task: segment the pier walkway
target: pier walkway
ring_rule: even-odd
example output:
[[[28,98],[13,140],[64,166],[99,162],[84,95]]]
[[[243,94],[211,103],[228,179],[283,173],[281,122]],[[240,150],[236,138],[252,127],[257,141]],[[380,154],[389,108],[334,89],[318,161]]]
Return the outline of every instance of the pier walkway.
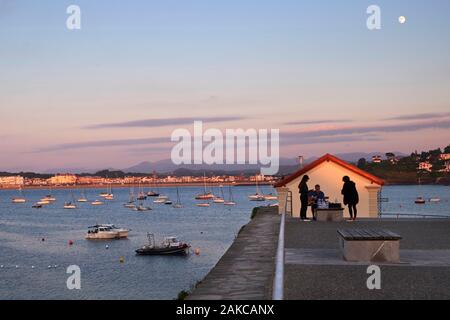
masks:
[[[274,213],[274,211],[268,208],[258,208],[258,212],[251,222],[242,229],[237,238],[229,249],[216,265],[200,284],[199,283],[193,293],[189,295],[188,300],[266,300],[271,299],[273,277],[275,266],[275,254],[277,245],[280,217]]]
[[[326,223],[316,222],[304,222],[287,216],[285,228],[285,254],[284,299],[291,300],[336,299],[340,300],[377,299],[450,299],[450,219],[361,219],[355,222]],[[234,243],[216,266],[197,287],[188,299],[225,300],[233,299],[240,300],[271,299],[280,217],[276,212],[276,208],[261,208],[255,218],[241,232]],[[400,247],[401,264],[377,264],[381,270],[381,290],[371,290],[367,289],[367,279],[371,276],[367,273],[368,263],[354,263],[344,261],[339,249],[337,229],[366,228],[387,229],[403,236]]]

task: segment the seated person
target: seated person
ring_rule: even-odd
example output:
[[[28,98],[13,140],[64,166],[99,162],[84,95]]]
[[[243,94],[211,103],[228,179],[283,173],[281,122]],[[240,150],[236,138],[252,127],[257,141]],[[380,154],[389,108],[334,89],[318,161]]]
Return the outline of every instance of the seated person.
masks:
[[[320,189],[320,185],[315,185],[315,189],[310,191],[308,195],[309,197],[309,201],[312,208],[313,218],[315,221],[316,219],[316,211],[318,207],[317,203],[318,203],[319,200],[325,200],[325,195]]]

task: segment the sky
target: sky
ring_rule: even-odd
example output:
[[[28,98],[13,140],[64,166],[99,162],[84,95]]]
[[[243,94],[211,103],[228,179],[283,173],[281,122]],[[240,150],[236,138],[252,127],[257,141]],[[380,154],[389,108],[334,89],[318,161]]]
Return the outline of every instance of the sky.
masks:
[[[338,1],[261,0],[160,0],[156,1],[74,0],[0,0],[0,170],[26,170],[43,171],[53,168],[92,169],[129,167],[143,161],[156,161],[170,158],[170,135],[177,128],[193,129],[193,120],[203,120],[206,127],[224,130],[228,128],[280,129],[281,157],[318,156],[326,153],[369,152],[409,152],[447,146],[450,142],[450,6],[449,0],[417,1],[346,0]],[[381,30],[371,31],[366,28],[367,7],[373,3],[381,8]],[[66,8],[74,3],[81,8],[81,30],[68,30]],[[406,16],[406,23],[399,24],[398,16]]]

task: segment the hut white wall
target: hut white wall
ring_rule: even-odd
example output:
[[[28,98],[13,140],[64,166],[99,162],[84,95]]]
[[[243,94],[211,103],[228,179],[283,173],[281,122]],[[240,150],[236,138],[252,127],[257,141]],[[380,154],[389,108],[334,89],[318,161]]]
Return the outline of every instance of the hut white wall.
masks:
[[[306,173],[310,178],[307,186],[312,190],[317,183],[321,186],[321,190],[329,197],[330,202],[343,202],[343,198],[341,194],[341,190],[343,185],[342,177],[348,175],[351,180],[355,182],[359,194],[358,217],[377,217],[378,213],[377,194],[381,187],[380,185],[374,183],[370,180],[347,169],[331,161],[325,161]],[[302,175],[285,186],[292,192],[292,213],[293,217],[300,217],[300,197],[298,188]],[[311,217],[311,209],[309,206],[308,211],[308,217]],[[349,216],[348,210],[346,208],[344,215]]]

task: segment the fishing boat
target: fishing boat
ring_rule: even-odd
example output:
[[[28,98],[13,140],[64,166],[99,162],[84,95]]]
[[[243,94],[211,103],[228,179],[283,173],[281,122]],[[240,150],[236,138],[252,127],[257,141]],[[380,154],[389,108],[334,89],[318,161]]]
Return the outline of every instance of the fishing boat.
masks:
[[[156,245],[154,235],[148,233],[147,236],[149,243],[140,248],[135,251],[137,255],[185,255],[189,254],[189,248],[191,247],[189,244],[180,242],[176,237],[165,237],[162,243],[160,245]]]
[[[224,205],[227,206],[232,206],[236,205],[236,202],[234,201],[232,191],[231,186],[229,186],[229,197],[228,201],[224,202]]]
[[[206,182],[206,176],[204,172],[204,180],[203,178],[204,186],[204,192],[202,194],[198,194],[195,198],[197,200],[211,200],[215,198],[214,194],[210,191],[207,191]]]
[[[91,202],[91,205],[97,206],[105,204],[103,202],[99,200],[94,200],[96,201]]]
[[[179,189],[178,187],[176,188],[177,194],[177,200],[175,204],[174,203],[173,208],[183,208],[183,204],[182,206],[181,201],[179,193]]]
[[[426,200],[422,197],[417,197],[415,201],[415,204],[425,204],[426,202]]]
[[[116,239],[120,239],[127,238],[128,236],[129,231],[128,229],[120,228],[110,224],[100,224],[102,225],[97,225],[89,227],[87,233],[85,237],[88,240],[95,240]]]
[[[21,203],[26,203],[26,199],[23,194],[22,188],[20,186],[19,190],[20,196],[18,197],[14,197],[11,199],[12,203],[18,204]]]

